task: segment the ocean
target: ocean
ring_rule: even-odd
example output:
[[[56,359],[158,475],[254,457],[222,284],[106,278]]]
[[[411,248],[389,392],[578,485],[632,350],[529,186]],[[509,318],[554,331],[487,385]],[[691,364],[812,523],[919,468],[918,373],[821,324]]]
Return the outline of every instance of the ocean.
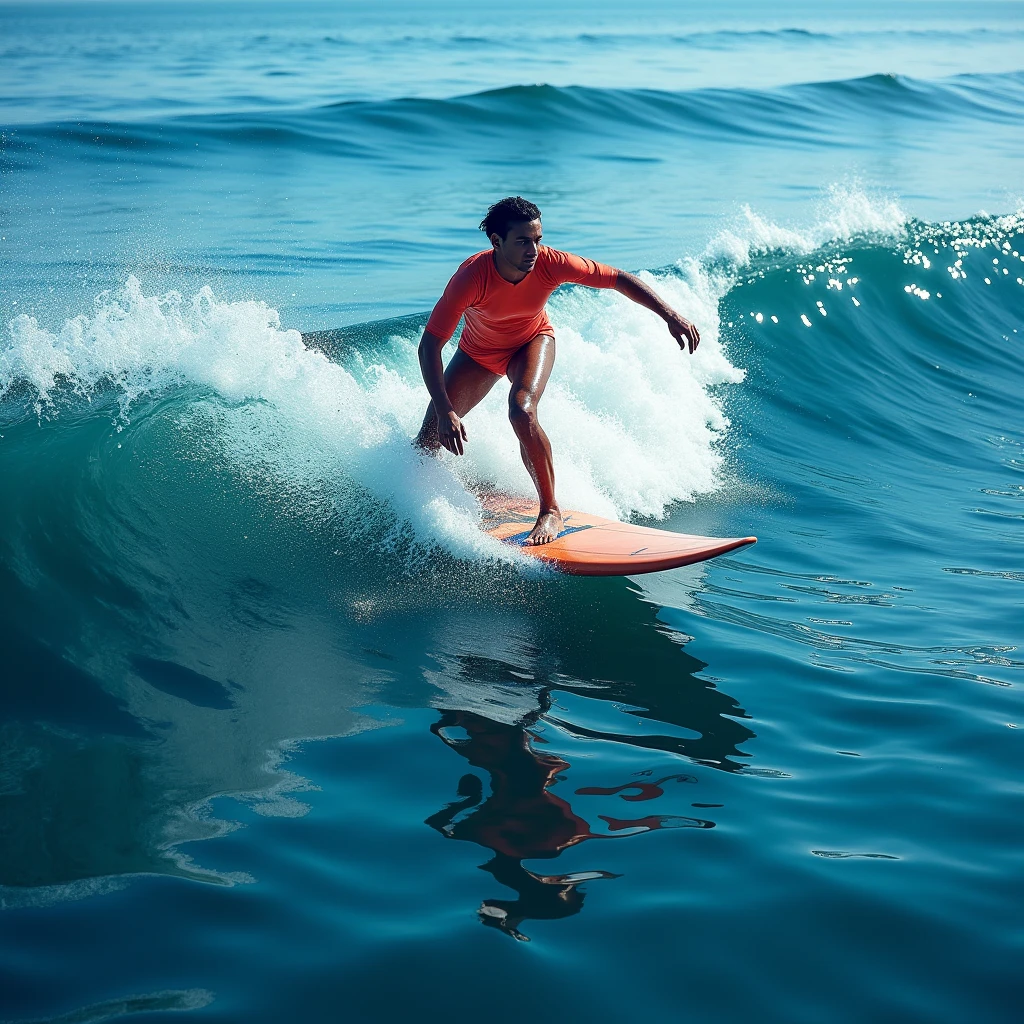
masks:
[[[202,1022],[581,1021],[993,1024],[1021,1019],[1024,907],[1024,2],[864,1],[859,3],[538,2],[106,2],[0,4],[0,1021]],[[429,311],[460,261],[487,245],[477,226],[489,203],[512,193],[541,206],[546,242],[639,274],[701,329],[699,352],[683,355],[656,316],[612,293],[565,286],[550,301],[559,354],[542,406],[563,506],[689,533],[760,538],[756,546],[695,566],[634,578],[582,579],[545,570],[480,532],[482,492],[532,493],[498,387],[467,419],[467,455],[425,458],[410,445],[427,403],[415,349]]]

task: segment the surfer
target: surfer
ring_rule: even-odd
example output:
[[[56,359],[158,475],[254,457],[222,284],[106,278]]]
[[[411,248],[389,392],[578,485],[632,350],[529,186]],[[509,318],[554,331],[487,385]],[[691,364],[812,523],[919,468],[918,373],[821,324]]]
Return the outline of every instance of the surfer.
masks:
[[[542,245],[541,212],[536,205],[518,196],[505,198],[491,206],[480,226],[492,246],[462,262],[431,313],[418,348],[419,365],[431,400],[415,443],[427,451],[436,451],[441,447],[461,456],[468,438],[463,419],[504,375],[510,381],[509,418],[519,441],[522,459],[535,484],[540,506],[537,521],[524,543],[537,546],[555,540],[563,526],[556,496],[551,444],[538,419],[537,409],[555,360],[555,334],[546,312],[546,300],[559,285],[569,283],[612,289],[661,316],[682,350],[693,353],[701,340],[697,328],[665,303],[652,289],[634,275],[582,257]],[[465,322],[458,349],[444,369],[440,353],[464,315]]]

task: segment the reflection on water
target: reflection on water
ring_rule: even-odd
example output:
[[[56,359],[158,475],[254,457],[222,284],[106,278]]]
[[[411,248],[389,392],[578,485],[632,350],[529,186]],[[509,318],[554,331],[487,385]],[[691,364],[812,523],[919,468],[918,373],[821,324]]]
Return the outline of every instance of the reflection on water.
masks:
[[[567,873],[541,873],[525,867],[523,860],[557,858],[565,850],[589,840],[628,837],[666,828],[714,828],[714,821],[685,815],[652,812],[637,816],[631,806],[662,798],[668,789],[698,782],[689,772],[658,772],[648,769],[607,780],[611,784],[573,787],[567,783],[572,764],[564,748],[576,742],[607,742],[686,757],[692,762],[725,770],[737,770],[738,744],[753,735],[742,724],[722,715],[723,706],[739,712],[728,697],[693,676],[693,670],[706,667],[692,659],[691,671],[679,679],[680,648],[654,643],[637,660],[650,669],[651,648],[668,647],[674,671],[671,676],[648,676],[646,686],[628,678],[581,685],[559,673],[559,688],[536,686],[536,674],[481,656],[461,655],[433,679],[451,698],[471,694],[474,708],[444,708],[430,730],[474,768],[486,772],[491,792],[485,798],[482,778],[469,772],[459,780],[456,798],[425,820],[427,824],[449,838],[472,842],[494,853],[481,867],[518,896],[514,899],[486,898],[477,910],[482,922],[522,941],[529,939],[519,928],[525,920],[554,920],[580,913],[586,895],[579,886],[588,881],[620,877],[616,873],[596,867]],[[497,720],[479,711],[496,690],[506,695],[517,681],[521,690],[531,691],[537,706],[515,721]],[[617,766],[611,771],[621,771],[613,757],[600,762]],[[614,659],[605,659],[605,671],[614,667]],[[502,701],[505,714],[513,701]]]
[[[483,800],[483,786],[477,775],[465,774],[458,784],[458,799],[427,819],[425,823],[451,838],[474,842],[494,851],[494,858],[480,866],[499,882],[518,893],[518,900],[485,899],[478,911],[483,922],[521,940],[527,940],[518,927],[524,919],[557,919],[580,912],[585,895],[576,888],[583,880],[618,877],[609,872],[596,870],[577,875],[540,875],[522,866],[523,858],[555,858],[565,848],[595,837],[587,822],[572,811],[570,804],[549,790],[554,780],[571,765],[560,757],[537,752],[530,742],[535,738],[525,726],[496,723],[471,712],[445,711],[431,731],[475,766],[489,772],[492,794]],[[461,728],[463,737],[454,735]]]

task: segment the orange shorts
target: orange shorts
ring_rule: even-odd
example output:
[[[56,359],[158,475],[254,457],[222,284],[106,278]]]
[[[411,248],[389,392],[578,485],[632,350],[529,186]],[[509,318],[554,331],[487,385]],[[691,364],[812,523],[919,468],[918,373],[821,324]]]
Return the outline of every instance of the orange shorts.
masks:
[[[476,363],[498,376],[503,376],[507,374],[508,366],[514,356],[538,337],[546,336],[554,339],[553,333],[544,332],[524,343],[517,343],[511,346],[498,348],[491,346],[471,345],[464,345],[460,338],[459,349]]]

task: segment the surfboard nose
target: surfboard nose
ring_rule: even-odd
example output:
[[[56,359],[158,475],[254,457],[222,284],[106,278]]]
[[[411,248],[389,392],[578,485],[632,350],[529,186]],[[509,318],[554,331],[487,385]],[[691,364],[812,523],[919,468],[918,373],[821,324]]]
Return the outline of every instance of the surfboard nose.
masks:
[[[538,506],[523,499],[489,495],[485,503],[486,522],[484,528],[488,534],[561,571],[579,575],[636,575],[665,570],[706,560],[757,542],[757,537],[721,538],[683,534],[624,523],[573,510],[563,511],[563,522],[568,524],[554,541],[541,546],[523,546],[539,511]]]

